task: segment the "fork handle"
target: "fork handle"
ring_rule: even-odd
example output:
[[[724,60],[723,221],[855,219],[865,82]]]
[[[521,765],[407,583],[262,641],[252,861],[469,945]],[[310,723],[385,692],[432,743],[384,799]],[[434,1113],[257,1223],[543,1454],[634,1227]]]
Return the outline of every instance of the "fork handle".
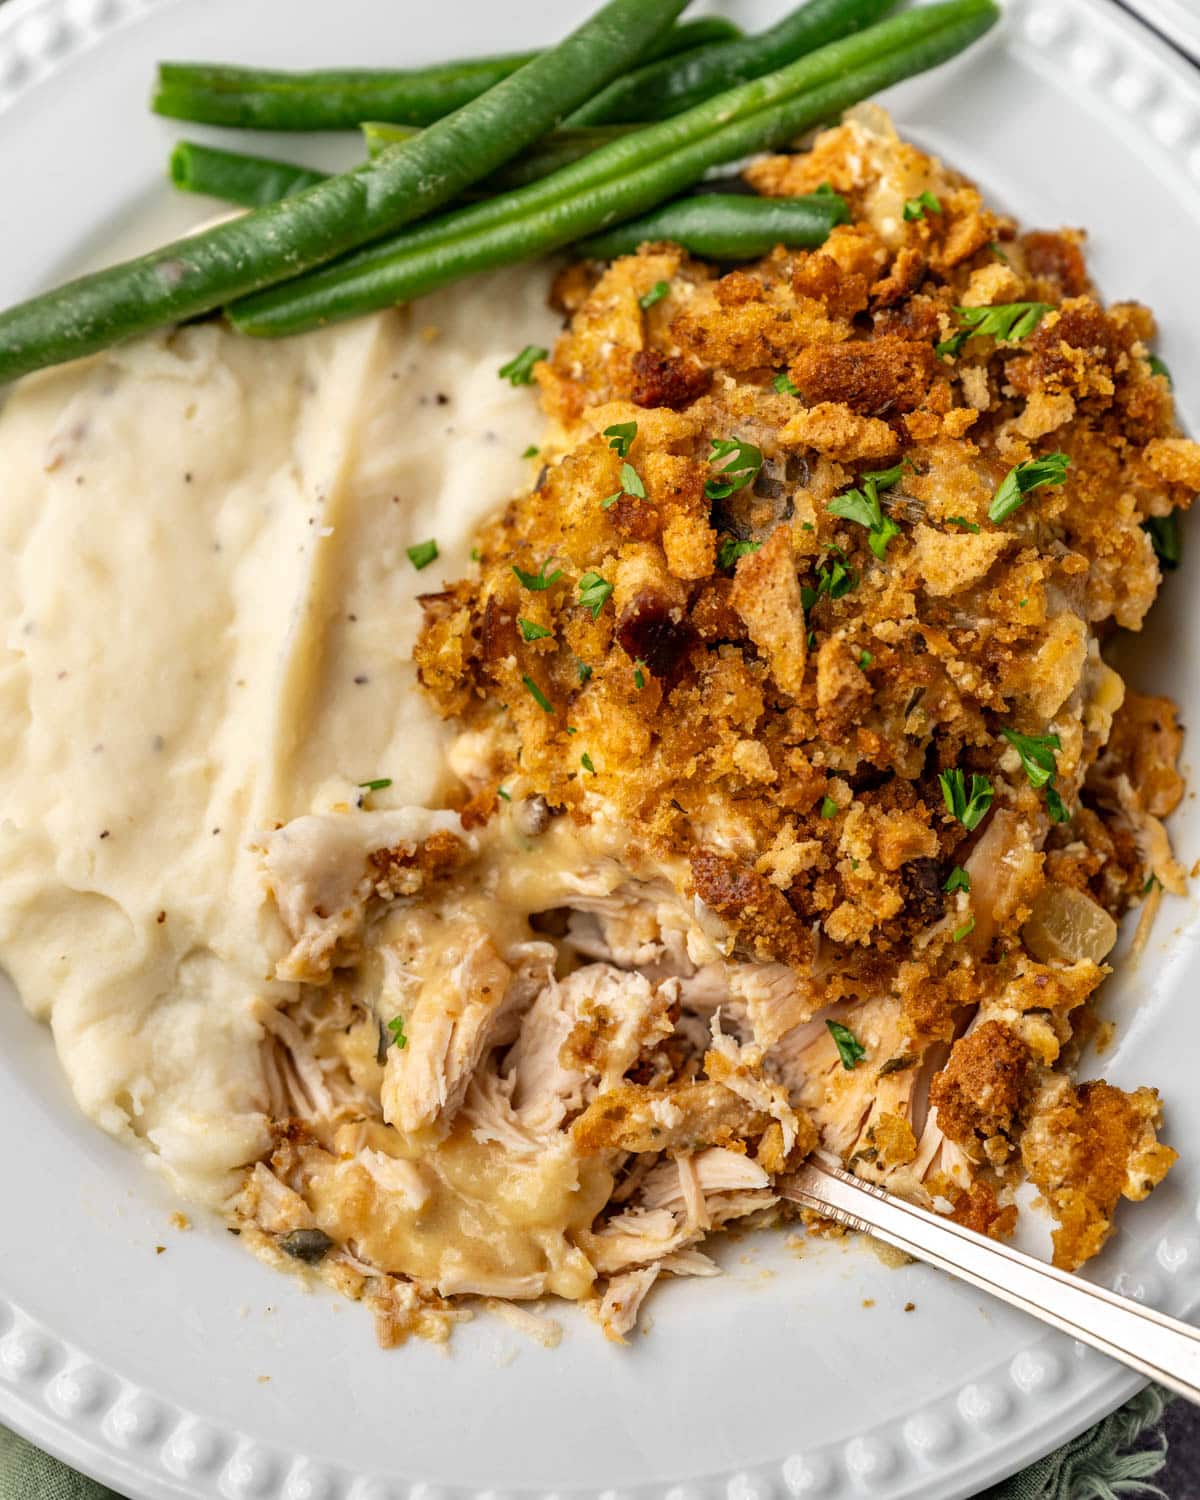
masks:
[[[809,1160],[783,1186],[783,1196],[856,1229],[860,1229],[1011,1304],[1200,1404],[1200,1333],[1185,1324],[915,1206],[834,1166],[827,1168]]]

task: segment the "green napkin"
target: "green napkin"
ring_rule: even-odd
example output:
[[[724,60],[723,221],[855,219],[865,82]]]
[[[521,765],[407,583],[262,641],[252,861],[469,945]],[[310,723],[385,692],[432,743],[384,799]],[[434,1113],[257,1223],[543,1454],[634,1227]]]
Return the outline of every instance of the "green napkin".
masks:
[[[982,1494],[977,1500],[1113,1500],[1127,1496],[1166,1498],[1161,1490],[1145,1482],[1159,1473],[1166,1463],[1167,1441],[1161,1430],[1152,1446],[1146,1448],[1139,1441],[1160,1423],[1170,1395],[1152,1384],[1104,1420],[1055,1452]],[[0,1500],[9,1500],[1,1488]]]
[[[112,1491],[95,1481],[87,1478],[29,1444],[0,1426],[0,1500],[122,1500]]]
[[[1152,1385],[1115,1413],[1056,1452],[980,1496],[978,1500],[1113,1500],[1126,1496],[1161,1496],[1161,1491],[1145,1482],[1163,1469],[1167,1439],[1160,1433],[1153,1447],[1138,1447],[1139,1440],[1161,1420],[1168,1396]],[[0,1500],[121,1500],[108,1488],[79,1474],[0,1427]]]

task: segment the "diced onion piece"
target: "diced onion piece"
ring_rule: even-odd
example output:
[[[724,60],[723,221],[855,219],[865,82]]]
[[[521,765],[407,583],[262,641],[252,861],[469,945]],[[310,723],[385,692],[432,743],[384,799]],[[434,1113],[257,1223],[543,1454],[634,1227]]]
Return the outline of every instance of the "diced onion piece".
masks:
[[[1101,963],[1113,947],[1117,936],[1117,923],[1093,899],[1078,889],[1063,885],[1047,885],[1037,897],[1031,915],[1022,928],[1022,936],[1026,945],[1036,958],[1044,963],[1058,960],[1073,962],[1084,960]]]

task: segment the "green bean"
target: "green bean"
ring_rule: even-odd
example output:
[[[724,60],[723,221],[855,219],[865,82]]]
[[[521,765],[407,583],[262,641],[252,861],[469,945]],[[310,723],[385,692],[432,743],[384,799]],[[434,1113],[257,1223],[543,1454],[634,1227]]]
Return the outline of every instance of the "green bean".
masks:
[[[242,154],[185,140],[176,143],[169,159],[169,176],[177,188],[252,209],[273,203],[325,180],[329,175],[288,161]],[[591,127],[552,132],[504,167],[467,191],[465,198],[488,196],[544,177],[637,127],[625,126]],[[419,129],[382,122],[363,126],[372,157],[392,145],[419,135]]]
[[[355,129],[363,120],[382,120],[418,126],[431,123],[476,98],[540,54],[532,51],[404,70],[333,70],[294,72],[186,62],[161,62],[151,107],[161,115],[210,124],[277,130]],[[667,57],[740,36],[739,28],[721,18],[705,18],[677,25],[640,49],[638,62]]]
[[[652,62],[615,81],[572,115],[569,125],[659,120],[675,115],[720,92],[773,71],[826,44],[870,26],[894,6],[896,0],[808,0],[768,30],[689,53],[684,57]]]
[[[565,127],[551,132],[472,190],[481,194],[490,194],[526,185],[549,175],[638,128],[630,124],[616,124],[611,126]],[[370,154],[374,155],[407,128],[384,122],[367,122],[362,127]]]
[[[573,254],[604,259],[635,253],[642,243],[673,240],[694,253],[724,260],[750,259],[769,253],[776,245],[811,246],[823,244],[833,226],[848,221],[848,208],[843,198],[830,192],[782,199],[715,193],[675,200],[649,213],[572,245]]]
[[[169,175],[175,187],[249,208],[263,207],[327,180],[327,174],[285,161],[241,154],[185,140],[176,144],[169,159]]]
[[[564,41],[412,141],[395,145],[370,162],[269,206],[255,210],[129,262],[83,278],[0,314],[0,383],[41,367],[96,352],[127,336],[210,311],[241,296],[303,272],[433,211],[544,135],[567,112],[626,67],[678,15],[686,0],[611,0]]]
[[[549,253],[608,226],[644,212],[698,181],[711,166],[788,142],[809,126],[832,117],[864,97],[954,56],[996,22],[999,12],[993,0],[947,0],[899,15],[856,37],[837,42],[773,75],[743,85],[682,115],[634,134],[533,185],[507,196],[453,212],[318,272],[244,300],[229,309],[230,321],[242,332],[270,336],[290,334],[419,296],[471,273]]]

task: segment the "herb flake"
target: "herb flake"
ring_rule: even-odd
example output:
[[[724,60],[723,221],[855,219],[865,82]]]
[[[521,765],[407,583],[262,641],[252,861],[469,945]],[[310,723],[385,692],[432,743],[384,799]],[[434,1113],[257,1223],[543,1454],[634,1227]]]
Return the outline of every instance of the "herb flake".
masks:
[[[951,895],[959,890],[969,893],[971,888],[970,878],[967,872],[962,867],[955,865],[942,887],[943,891]]]
[[[883,512],[878,490],[891,488],[900,480],[903,465],[898,464],[887,470],[866,473],[861,476],[861,488],[852,489],[828,502],[827,511],[834,516],[851,521],[864,527],[868,533],[868,544],[876,557],[884,561],[889,541],[901,531],[895,520]]]
[[[613,585],[606,580],[597,572],[590,570],[581,575],[578,583],[580,604],[591,612],[593,621],[597,620],[603,607],[613,592]]]
[[[407,1044],[404,1019],[402,1015],[397,1015],[386,1023],[387,1030],[391,1033],[391,1041],[390,1045],[394,1045],[398,1050],[403,1050]]]
[[[761,450],[752,444],[743,441],[736,437],[711,440],[710,464],[715,464],[724,459],[728,459],[727,463],[717,471],[717,477],[708,480],[705,486],[705,496],[711,500],[724,499],[752,483],[762,467],[763,457]]]
[[[1024,735],[1008,728],[1002,728],[1001,733],[1018,754],[1031,786],[1036,789],[1042,788],[1052,780],[1057,770],[1056,753],[1061,747],[1059,735],[1032,736]]]
[[[537,704],[545,712],[552,715],[555,711],[551,703],[534,680],[529,675],[523,675],[522,680],[526,688]]]
[[[954,768],[940,773],[938,778],[947,811],[969,831],[974,830],[980,823],[990,807],[994,796],[993,788],[987,778],[976,773],[971,775],[969,783],[963,770]]]
[[[531,344],[525,346],[517,356],[499,368],[498,374],[501,379],[507,379],[512,386],[529,385],[533,380],[533,365],[549,357],[549,349]]]
[[[773,388],[779,395],[799,396],[800,392],[798,388],[791,379],[789,373],[785,371],[774,376]]]
[[[1018,464],[1010,470],[995,493],[988,509],[988,519],[996,525],[1008,519],[1025,501],[1033,491],[1046,485],[1058,485],[1064,483],[1070,461],[1069,456],[1060,451]]]
[[[636,421],[614,424],[605,429],[603,435],[609,439],[609,445],[622,460],[627,457],[631,446],[638,433],[638,425]]]
[[[539,592],[547,590],[559,579],[563,576],[561,568],[557,569],[551,574],[547,576],[546,569],[554,559],[552,555],[543,562],[538,573],[534,574],[528,572],[513,564],[513,572],[523,587],[534,592]]]
[[[549,637],[552,633],[549,628],[519,616],[518,624],[522,637],[526,642],[530,642]]]
[[[581,767],[592,775],[597,775],[590,753],[584,752],[581,756]]]
[[[903,220],[910,222],[923,219],[927,212],[940,216],[942,212],[940,201],[932,191],[926,190],[917,196],[906,200],[903,207]]]
[[[866,1049],[846,1026],[836,1021],[827,1020],[826,1025],[834,1041],[843,1068],[848,1071],[853,1071],[859,1061],[866,1056]]]
[[[668,281],[660,280],[638,298],[640,308],[645,312],[668,295],[670,291],[670,285]]]
[[[720,541],[717,552],[717,565],[720,570],[731,567],[742,557],[760,550],[763,543],[749,540],[739,540],[731,536],[725,536]]]
[[[389,777],[381,777],[357,783],[359,788],[369,793],[385,789],[393,785],[393,779]]]
[[[969,340],[977,336],[990,336],[1000,341],[1018,342],[1034,332],[1046,314],[1053,310],[1052,305],[1036,302],[1018,302],[984,307],[955,306],[953,310],[963,327],[936,345],[935,352],[939,358],[958,355]]]
[[[406,550],[406,554],[416,570],[420,571],[432,563],[439,555],[437,540],[430,539],[410,546]]]

